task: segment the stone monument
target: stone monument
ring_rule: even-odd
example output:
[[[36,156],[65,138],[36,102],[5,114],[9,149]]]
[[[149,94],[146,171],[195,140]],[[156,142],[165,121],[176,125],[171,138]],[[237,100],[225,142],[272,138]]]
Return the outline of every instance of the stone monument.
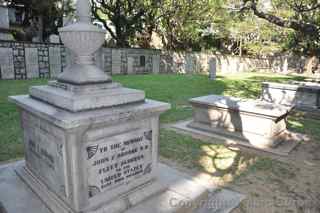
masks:
[[[8,8],[4,2],[2,1],[4,0],[0,0],[0,40],[13,40],[13,36],[10,34],[9,27],[9,19]]]
[[[209,79],[212,80],[216,80],[217,65],[217,61],[216,58],[210,58],[209,63]]]
[[[88,0],[77,0],[77,11],[78,21],[74,24],[64,27],[59,30],[61,38],[66,47],[72,50],[76,58],[76,62],[68,67],[66,71],[59,76],[57,81],[50,82],[45,86],[35,86],[30,88],[30,95],[15,96],[10,98],[20,109],[25,149],[25,163],[16,169],[19,175],[54,213],[64,213],[111,212],[120,212],[158,192],[165,189],[156,180],[156,173],[158,162],[159,115],[170,108],[169,104],[145,99],[145,92],[122,87],[119,83],[114,83],[108,75],[94,65],[93,54],[104,42],[105,32],[90,23],[90,6]]]

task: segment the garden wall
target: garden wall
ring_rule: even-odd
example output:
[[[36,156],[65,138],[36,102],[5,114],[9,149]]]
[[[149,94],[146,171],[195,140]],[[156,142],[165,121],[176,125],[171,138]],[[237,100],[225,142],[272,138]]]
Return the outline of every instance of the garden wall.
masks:
[[[217,66],[217,70],[223,73],[259,70],[285,73],[290,72],[303,72],[308,60],[303,58],[286,56],[269,58],[257,58],[239,57],[207,53],[193,53],[179,52],[181,53],[163,51],[154,49],[121,49],[101,48],[95,55],[96,64],[106,72],[114,75],[119,74],[137,74],[160,73],[186,73],[190,74],[197,73],[209,73],[209,61],[215,58]],[[50,43],[32,43],[9,41],[0,41],[0,79],[23,79],[57,77],[68,65],[74,61],[74,57],[63,45]]]

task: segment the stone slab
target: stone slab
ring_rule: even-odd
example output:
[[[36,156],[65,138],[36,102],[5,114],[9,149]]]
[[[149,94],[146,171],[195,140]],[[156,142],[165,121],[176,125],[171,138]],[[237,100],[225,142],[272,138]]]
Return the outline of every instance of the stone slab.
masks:
[[[30,88],[30,96],[37,99],[53,105],[60,108],[65,109],[72,112],[78,112],[82,111],[102,108],[107,107],[112,107],[135,102],[141,102],[145,100],[145,95],[144,91],[126,88],[122,87],[97,91],[96,93],[86,94],[79,94],[75,95],[75,93],[57,87],[45,86],[34,86]]]
[[[202,130],[189,127],[189,125],[193,120],[187,120],[189,121],[184,121],[169,125],[166,128],[173,130],[180,133],[189,135],[195,138],[206,141],[216,143],[223,143],[227,145],[238,145],[250,148],[261,151],[283,156],[288,156],[293,149],[300,144],[300,142],[309,140],[309,138],[304,135],[297,133],[287,132],[287,139],[278,144],[276,147],[270,148],[258,148],[247,142],[247,141],[236,138],[227,131],[219,130],[215,132]]]
[[[152,73],[155,74],[159,74],[160,72],[160,55],[153,55],[152,58]]]
[[[285,107],[281,105],[277,104],[273,104],[265,102],[258,100],[252,100],[230,97],[215,95],[204,96],[190,99],[190,103],[193,104],[204,105],[210,107],[214,107],[221,108],[229,110],[244,112],[255,114],[263,116],[267,116],[272,118],[276,118],[288,113],[291,109],[291,107]]]
[[[262,82],[262,89],[261,100],[286,106],[293,106],[297,109],[304,111],[309,110],[307,109],[313,110],[317,110],[320,106],[320,84],[311,82],[296,82],[294,81],[287,84],[268,82]]]
[[[14,79],[15,75],[14,70],[13,56],[13,52],[12,48],[0,48],[0,65],[1,79]]]
[[[3,6],[0,6],[0,28],[9,29],[9,19],[8,8]]]
[[[256,100],[242,100],[237,98],[214,95],[207,96],[191,99],[190,102],[193,108],[193,121],[188,125],[193,128],[216,132],[223,131],[228,131],[228,135],[248,141],[251,144],[260,148],[270,148],[276,146],[282,139],[283,135],[286,130],[286,124],[285,119],[290,111],[290,107],[280,105]],[[257,128],[257,124],[259,124],[259,128]]]
[[[121,106],[114,108],[107,108],[81,112],[75,113],[69,112],[52,106],[46,103],[34,99],[27,95],[22,95],[20,96],[13,96],[9,97],[10,100],[26,110],[42,118],[59,127],[66,129],[70,129],[79,127],[85,123],[89,124],[98,123],[96,124],[103,123],[112,125],[113,124],[120,121],[124,122],[130,120],[134,116],[142,116],[140,117],[135,117],[138,119],[142,119],[149,116],[159,114],[166,110],[170,109],[170,105],[166,103],[161,102],[147,99],[141,104],[133,104]]]
[[[52,213],[41,201],[37,195],[33,193],[29,187],[23,182],[21,180],[16,174],[14,170],[17,163],[13,163],[8,165],[4,165],[0,167],[0,201],[7,213],[33,213],[37,212],[42,213]]]
[[[61,50],[60,46],[56,47],[49,47],[49,59],[50,76],[51,78],[55,78],[59,76],[60,75],[62,71],[61,58]],[[59,35],[58,38],[57,36],[59,44]]]
[[[90,94],[108,89],[112,89],[119,88],[122,86],[121,84],[116,82],[110,83],[97,84],[81,85],[74,85],[60,82],[56,81],[49,81],[48,84],[50,86],[58,88],[74,93],[78,95],[85,94]]]
[[[128,57],[128,61],[127,65],[128,63],[127,67],[128,65],[127,71],[128,73],[126,74],[134,74],[134,58],[132,57]]]
[[[99,211],[94,211],[89,213],[117,213],[121,212],[130,213],[147,213],[151,212],[158,213],[188,212],[201,213],[228,213],[238,206],[245,197],[239,193],[226,190],[217,190],[217,188],[210,189],[197,182],[195,177],[191,177],[163,164],[159,164],[158,176],[159,185],[166,185],[166,190],[152,196],[137,205],[125,206],[129,204],[120,201],[113,206],[109,206]],[[19,178],[15,172],[16,168],[24,162],[20,161],[18,162],[0,166],[0,191],[5,193],[0,193],[0,201],[7,213],[52,213],[42,202],[43,197],[39,197]],[[140,196],[138,192],[129,202],[138,203],[133,200]],[[117,209],[121,211],[112,211]]]
[[[39,78],[39,70],[38,53],[38,49],[36,48],[25,48],[25,59],[26,67],[27,77],[28,79]]]
[[[121,58],[121,54],[122,54],[121,50],[112,49],[112,74],[121,74],[121,64],[122,66]]]
[[[286,83],[265,82],[262,82],[263,85],[268,86],[272,88],[286,89],[289,90],[295,90],[295,91],[299,89],[300,90],[304,90],[319,91],[320,89],[320,84],[315,82],[311,82],[295,81],[291,81],[285,84]]]

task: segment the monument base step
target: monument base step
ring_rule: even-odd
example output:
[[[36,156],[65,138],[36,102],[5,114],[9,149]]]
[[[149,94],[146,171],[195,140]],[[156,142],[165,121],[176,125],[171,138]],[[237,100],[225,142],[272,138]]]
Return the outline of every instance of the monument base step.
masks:
[[[86,211],[89,213],[142,213],[146,212],[161,213],[187,213],[191,212],[198,213],[212,213],[216,212],[223,213],[227,213],[231,211],[240,204],[245,195],[227,190],[220,190],[214,187],[205,185],[199,182],[195,177],[191,177],[163,164],[159,164],[158,177],[157,181],[152,184],[134,192],[128,198],[124,204],[121,199],[99,208],[93,211]],[[73,213],[72,209],[65,206],[57,200],[55,202],[55,210],[46,202],[42,201],[52,195],[50,195],[35,193],[36,189],[33,185],[32,189],[20,179],[15,170],[19,171],[20,175],[27,175],[23,169],[24,161],[20,161],[15,163],[0,166],[0,191],[6,193],[0,193],[0,202],[3,206],[4,213],[62,213],[61,209],[66,210],[63,212]],[[28,184],[32,184],[30,181]]]
[[[176,123],[171,125],[167,125],[166,128],[170,129],[183,134],[187,134],[195,138],[202,140],[209,141],[209,143],[213,139],[217,139],[223,143],[229,145],[236,144],[234,145],[239,145],[274,154],[285,156],[289,155],[289,154],[300,142],[308,139],[304,134],[294,133],[287,131],[283,134],[282,141],[278,143],[275,147],[269,148],[260,148],[255,146],[251,144],[245,139],[241,139],[228,131],[221,129],[217,131],[213,131],[209,129],[192,128],[189,124],[193,122],[192,120],[187,120],[189,121],[184,121]]]

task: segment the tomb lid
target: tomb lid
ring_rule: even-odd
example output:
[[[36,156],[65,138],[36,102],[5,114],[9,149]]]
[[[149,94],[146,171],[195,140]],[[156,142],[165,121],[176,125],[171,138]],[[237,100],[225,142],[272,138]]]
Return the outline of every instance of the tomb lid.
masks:
[[[287,84],[283,83],[267,82],[263,82],[263,87],[273,88],[289,90],[309,90],[315,90],[319,91],[320,89],[320,83],[308,82],[291,81]]]
[[[199,97],[189,100],[193,104],[197,104],[204,105],[210,107],[215,107],[229,110],[249,113],[263,115],[261,116],[275,117],[279,117],[284,115],[288,113],[292,108],[292,107],[283,106],[279,104],[277,104],[261,101],[260,100],[242,99],[233,97],[229,97],[216,95],[210,95],[208,96]]]

